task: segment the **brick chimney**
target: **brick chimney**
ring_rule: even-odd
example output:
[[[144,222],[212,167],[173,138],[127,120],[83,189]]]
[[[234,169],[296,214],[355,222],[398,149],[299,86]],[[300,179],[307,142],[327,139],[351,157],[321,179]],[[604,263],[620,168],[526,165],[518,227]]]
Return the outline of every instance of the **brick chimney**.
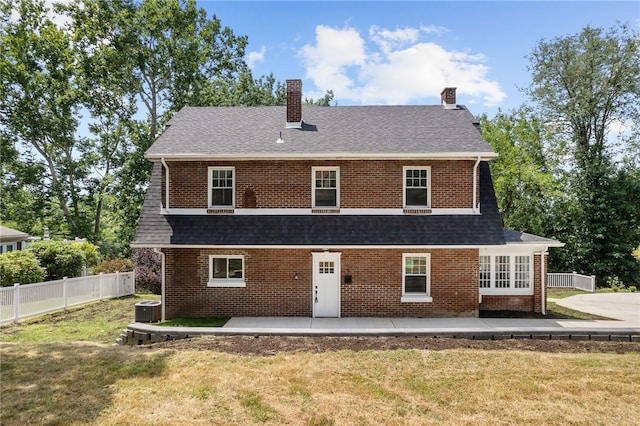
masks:
[[[302,83],[301,79],[293,79],[291,80],[286,80],[286,128],[302,128]]]
[[[456,98],[456,87],[446,87],[441,93],[441,98],[442,104],[445,109],[457,109]]]

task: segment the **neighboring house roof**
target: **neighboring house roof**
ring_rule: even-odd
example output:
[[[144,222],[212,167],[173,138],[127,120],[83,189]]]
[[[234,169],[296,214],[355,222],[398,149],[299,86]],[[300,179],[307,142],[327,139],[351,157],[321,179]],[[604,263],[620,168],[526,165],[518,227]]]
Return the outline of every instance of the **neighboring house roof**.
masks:
[[[29,238],[29,234],[10,228],[0,225],[0,243],[9,243],[27,240]]]
[[[446,109],[439,105],[427,106],[302,106],[303,129],[285,128],[285,106],[249,107],[185,107],[172,117],[163,133],[145,154],[150,160],[210,158],[229,159],[248,158],[358,158],[443,158],[476,157],[491,158],[497,155],[483,138],[477,126],[477,120],[463,105],[455,109]],[[276,143],[281,134],[284,143]]]
[[[161,165],[155,165],[133,245],[139,247],[176,245],[199,246],[257,246],[282,245],[305,246],[365,246],[369,245],[384,246],[476,246],[505,244],[500,215],[498,211],[488,164],[484,161],[480,166],[480,192],[481,214],[440,216],[434,215],[377,215],[367,216],[345,215],[196,215],[161,215],[160,211]]]

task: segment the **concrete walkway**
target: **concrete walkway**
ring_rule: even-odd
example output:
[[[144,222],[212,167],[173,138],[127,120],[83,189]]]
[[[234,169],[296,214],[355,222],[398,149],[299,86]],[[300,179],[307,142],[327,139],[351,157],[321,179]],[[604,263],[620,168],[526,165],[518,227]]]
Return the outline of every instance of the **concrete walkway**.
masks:
[[[579,311],[624,321],[640,326],[640,292],[630,293],[612,292],[614,293],[590,293],[577,295],[561,299],[553,299],[558,305],[570,308]]]
[[[619,319],[613,320],[519,319],[495,318],[319,318],[297,317],[233,317],[221,328],[193,327],[167,327],[144,323],[131,324],[121,337],[121,344],[141,344],[199,336],[222,336],[239,335],[262,336],[274,335],[281,336],[422,336],[479,339],[529,338],[544,339],[611,340],[640,341],[640,293],[599,293],[574,296],[556,301],[560,305],[606,317]]]

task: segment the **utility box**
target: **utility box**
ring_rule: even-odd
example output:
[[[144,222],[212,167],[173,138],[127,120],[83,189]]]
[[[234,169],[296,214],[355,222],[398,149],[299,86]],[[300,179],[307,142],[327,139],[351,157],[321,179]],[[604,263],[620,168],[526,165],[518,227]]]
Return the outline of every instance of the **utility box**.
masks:
[[[161,301],[151,300],[145,300],[135,304],[135,322],[156,322],[160,321],[161,317]]]

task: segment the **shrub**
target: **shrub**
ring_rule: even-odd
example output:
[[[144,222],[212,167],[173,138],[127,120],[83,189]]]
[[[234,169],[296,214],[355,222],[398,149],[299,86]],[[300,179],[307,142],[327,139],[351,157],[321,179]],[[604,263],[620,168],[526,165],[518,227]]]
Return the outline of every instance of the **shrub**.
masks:
[[[110,259],[106,259],[92,269],[94,274],[105,273],[125,272],[132,271],[134,268],[133,262],[129,259],[115,258]]]
[[[90,267],[94,267],[100,262],[101,258],[98,246],[86,241],[82,242],[73,242],[72,244],[73,246],[82,250],[85,256],[85,262],[86,262],[84,266]]]
[[[635,292],[637,291],[637,287],[635,286],[629,286],[628,288],[630,292]]]
[[[23,250],[19,250],[0,255],[0,287],[10,286],[16,283],[24,284],[33,283],[44,281],[46,271],[40,265],[37,257],[31,252]]]
[[[83,266],[85,266],[85,253],[79,248],[74,246],[73,242],[49,241],[38,241],[32,244],[27,250],[31,252],[37,257],[40,263],[46,270],[46,280],[56,280],[65,277],[75,277],[80,275]]]
[[[161,294],[161,255],[152,249],[140,249],[135,251],[133,258],[135,268],[136,292],[142,292],[147,291],[156,294]]]

